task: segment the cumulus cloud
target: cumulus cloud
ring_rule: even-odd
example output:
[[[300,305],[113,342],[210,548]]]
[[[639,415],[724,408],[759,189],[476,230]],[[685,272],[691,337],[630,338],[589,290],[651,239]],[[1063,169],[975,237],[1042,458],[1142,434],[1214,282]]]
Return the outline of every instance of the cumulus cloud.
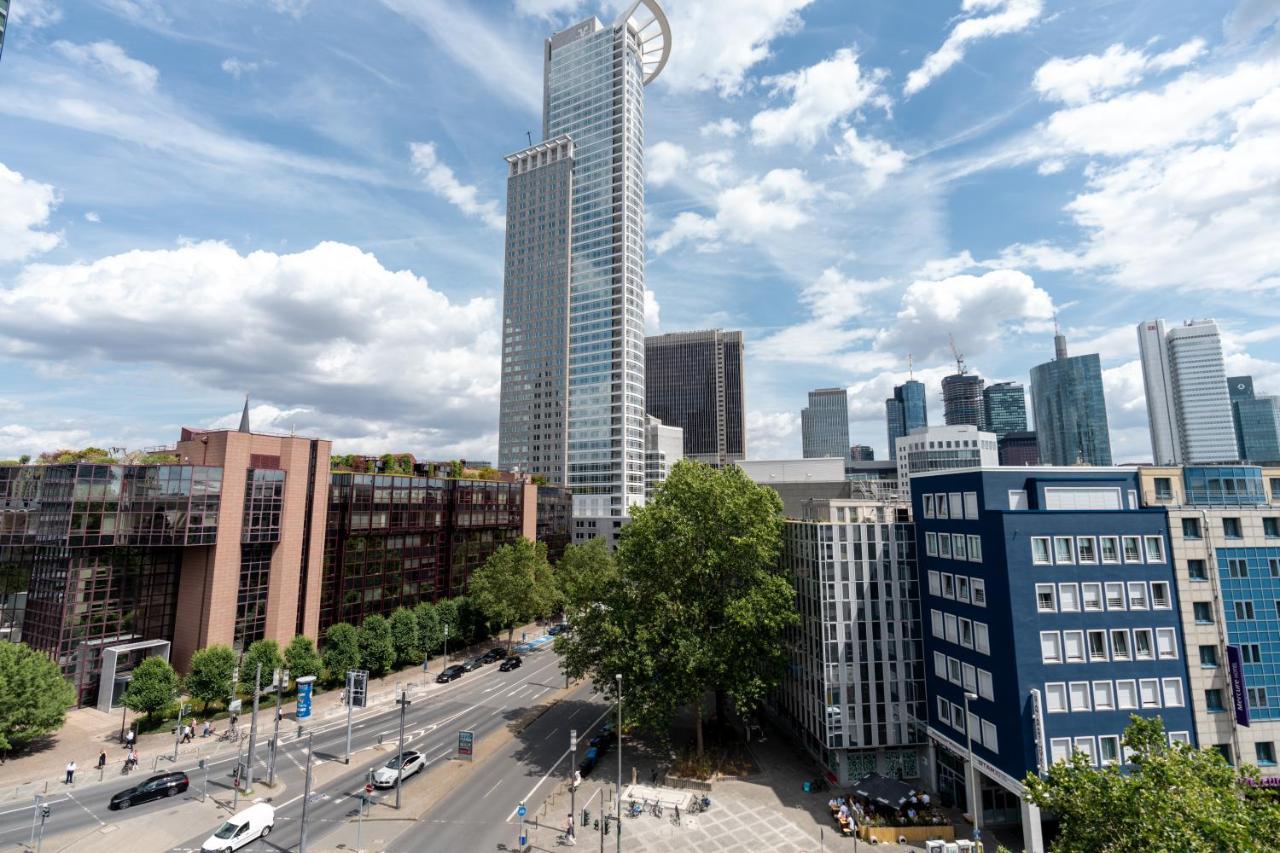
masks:
[[[582,5],[582,0],[515,0],[514,6],[517,13],[525,16],[536,17],[546,20],[551,20],[572,12],[576,13]]]
[[[9,24],[15,32],[20,29],[29,31],[52,25],[60,21],[63,16],[61,9],[51,0],[20,0],[20,2],[11,5],[9,12]]]
[[[1174,49],[1158,54],[1149,54],[1141,50],[1131,49],[1122,44],[1113,44],[1101,55],[1092,54],[1073,58],[1052,58],[1038,69],[1033,81],[1034,88],[1042,97],[1072,105],[1088,103],[1099,96],[1130,87],[1139,81],[1150,71],[1163,71],[1191,64],[1205,51],[1204,39],[1195,38]]]
[[[29,179],[0,163],[0,263],[24,260],[32,255],[49,251],[60,243],[61,235],[46,231],[51,213],[59,201],[54,187]]]
[[[110,41],[100,41],[87,44],[77,44],[62,40],[53,43],[54,50],[74,63],[110,78],[140,91],[149,92],[155,89],[159,76],[158,69],[130,56],[118,45]]]
[[[785,107],[763,110],[751,119],[752,141],[760,145],[777,145],[790,143],[810,147],[818,141],[834,123],[857,111],[869,102],[887,109],[890,103],[881,90],[881,82],[888,72],[877,68],[864,74],[858,62],[858,55],[853,48],[842,48],[830,57],[812,66],[764,79],[763,83],[770,87],[773,96],[787,96],[791,100]]]
[[[951,30],[941,46],[925,58],[921,66],[909,73],[903,92],[908,96],[916,94],[963,59],[968,48],[974,42],[1024,30],[1040,17],[1043,9],[1042,0],[963,0],[961,18]],[[978,18],[974,15],[983,12],[991,12]]]
[[[850,127],[845,130],[841,140],[836,147],[836,155],[850,161],[864,169],[864,178],[871,189],[879,189],[888,177],[902,170],[907,162],[907,155],[903,152],[893,148],[890,144],[882,140],[860,136],[855,128]]]
[[[865,280],[848,277],[835,267],[827,269],[801,292],[800,300],[809,313],[806,320],[773,333],[754,345],[753,350],[757,356],[775,361],[829,363],[832,356],[858,341],[869,341],[875,333],[874,328],[862,322],[867,306],[867,296],[881,292],[893,285],[888,279]]]
[[[650,185],[657,187],[664,186],[677,178],[689,161],[688,152],[680,145],[665,141],[661,141],[647,147],[645,154],[646,181]]]
[[[100,215],[94,211],[88,211],[84,213],[84,219],[91,223],[99,223],[101,219]]]
[[[505,220],[495,200],[480,200],[478,188],[461,183],[457,178],[451,168],[440,161],[433,143],[415,142],[410,144],[411,158],[414,170],[422,177],[424,183],[430,191],[446,200],[467,215],[480,220],[490,227],[499,230],[504,228]]]
[[[729,138],[736,137],[742,130],[742,125],[738,122],[731,118],[726,117],[719,120],[702,125],[699,129],[699,133],[703,138],[718,136]]]
[[[755,460],[793,458],[799,457],[800,443],[800,417],[797,412],[787,411],[764,411],[748,410],[746,417],[746,427],[749,443],[746,449],[748,458]]]
[[[644,307],[645,331],[647,335],[657,334],[660,329],[660,304],[654,292],[646,287],[644,294]]]
[[[261,64],[256,61],[252,61],[242,60],[236,57],[230,57],[221,62],[221,69],[238,80],[242,75],[256,72],[260,70]]]
[[[764,175],[723,189],[716,196],[714,217],[710,218],[693,212],[683,212],[676,217],[671,226],[653,241],[654,250],[661,254],[689,240],[696,240],[708,249],[721,238],[746,242],[780,231],[792,231],[809,221],[808,204],[822,194],[820,188],[809,181],[803,171],[796,169],[774,169]]]

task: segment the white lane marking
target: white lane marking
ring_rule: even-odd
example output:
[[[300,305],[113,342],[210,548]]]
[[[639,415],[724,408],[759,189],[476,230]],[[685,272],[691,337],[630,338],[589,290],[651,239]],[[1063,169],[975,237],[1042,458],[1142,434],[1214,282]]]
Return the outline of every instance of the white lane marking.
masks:
[[[551,774],[554,773],[560,762],[570,755],[570,751],[567,749],[533,787],[528,794],[522,801],[526,803],[531,802],[535,793]],[[589,732],[606,716],[614,709],[606,707],[599,717],[588,726],[585,731]],[[505,820],[508,824],[516,815],[518,807],[516,807]]]
[[[486,798],[490,794],[501,784],[502,780],[500,780],[494,784],[481,798]]]
[[[105,826],[105,822],[101,820],[98,816],[77,800],[75,799],[74,795],[68,794],[68,799],[74,803],[91,816],[94,820],[98,822],[100,826]]]

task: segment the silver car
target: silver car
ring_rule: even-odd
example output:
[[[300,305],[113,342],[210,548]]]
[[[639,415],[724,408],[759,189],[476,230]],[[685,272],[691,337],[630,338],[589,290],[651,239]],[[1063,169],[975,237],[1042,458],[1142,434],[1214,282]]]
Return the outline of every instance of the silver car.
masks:
[[[396,785],[399,774],[399,761],[398,757],[392,757],[388,763],[373,773],[373,785],[378,788],[390,788]],[[426,765],[425,757],[419,752],[407,750],[403,754],[404,765],[402,778],[407,779],[424,769]]]

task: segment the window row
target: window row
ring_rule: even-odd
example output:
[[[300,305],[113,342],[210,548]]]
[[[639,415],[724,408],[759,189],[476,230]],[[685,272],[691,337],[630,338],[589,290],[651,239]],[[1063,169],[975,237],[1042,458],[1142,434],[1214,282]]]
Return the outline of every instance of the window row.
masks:
[[[992,673],[936,651],[934,651],[934,665],[935,675],[963,688],[966,692],[975,693],[986,700],[994,701]]]
[[[1092,612],[1134,610],[1172,610],[1171,583],[1164,581],[1134,581],[1132,582],[1078,583],[1039,583],[1035,584],[1037,611],[1043,613]]]
[[[1205,690],[1205,711],[1212,713],[1224,712],[1228,709],[1224,701],[1224,690],[1216,688]],[[1268,693],[1266,687],[1247,687],[1247,698],[1250,709],[1259,709],[1268,707]]]
[[[931,609],[931,628],[933,636],[977,651],[983,654],[990,654],[989,628],[987,624],[940,611],[936,609]]]
[[[1223,537],[1229,539],[1240,539],[1244,538],[1240,517],[1225,517],[1221,519]],[[1203,539],[1203,533],[1200,518],[1188,517],[1181,520],[1182,534],[1185,539]],[[1269,538],[1280,538],[1280,518],[1265,516],[1262,520],[1264,537]]]
[[[974,743],[980,743],[993,753],[998,753],[998,741],[996,726],[989,721],[983,720],[973,713],[969,711],[967,733]],[[950,702],[942,697],[937,697],[937,704],[939,720],[964,734],[966,733],[965,712],[963,706]]]
[[[1130,710],[1166,707],[1179,708],[1186,706],[1186,698],[1182,678],[1173,677],[1164,679],[1154,678],[1093,681],[1053,682],[1045,684],[1045,711],[1050,714],[1076,712]]]
[[[1031,537],[1032,562],[1041,565],[1109,564],[1130,563],[1162,563],[1166,561],[1163,535],[1091,536],[1047,536]]]
[[[982,562],[982,542],[981,537],[977,535],[953,534],[928,531],[925,535],[926,552],[927,556],[976,562]]]
[[[1040,632],[1042,662],[1047,664],[1122,661],[1177,660],[1176,628],[1171,627],[1155,628],[1074,630]]]
[[[923,514],[925,518],[956,519],[976,520],[979,516],[979,506],[976,492],[925,494],[923,498]]]
[[[1074,751],[1081,752],[1089,758],[1089,763],[1096,766],[1119,764],[1123,755],[1124,762],[1129,764],[1130,754],[1128,748],[1122,746],[1120,735],[1100,735],[1096,739],[1092,736],[1050,738],[1050,759],[1052,763],[1068,761]],[[1177,743],[1190,744],[1189,731],[1168,732],[1168,740],[1171,745]]]
[[[935,571],[928,571],[928,590],[933,595],[985,607],[987,603],[985,592],[985,579]]]

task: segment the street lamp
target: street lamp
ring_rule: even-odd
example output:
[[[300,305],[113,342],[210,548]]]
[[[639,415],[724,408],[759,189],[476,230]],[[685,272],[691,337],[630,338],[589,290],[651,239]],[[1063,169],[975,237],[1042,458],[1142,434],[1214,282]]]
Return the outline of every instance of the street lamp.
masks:
[[[622,682],[623,678],[622,673],[615,674],[618,700],[617,725],[615,735],[617,742],[618,759],[617,780],[616,812],[617,852],[621,852],[622,780],[623,761],[622,756]]]
[[[971,692],[965,690],[964,697],[965,725],[967,747],[966,788],[972,801],[973,829],[973,837],[975,841],[981,838],[981,804],[980,791],[978,790],[972,740],[972,727],[970,721],[969,705],[970,701],[976,701],[979,697]]]

